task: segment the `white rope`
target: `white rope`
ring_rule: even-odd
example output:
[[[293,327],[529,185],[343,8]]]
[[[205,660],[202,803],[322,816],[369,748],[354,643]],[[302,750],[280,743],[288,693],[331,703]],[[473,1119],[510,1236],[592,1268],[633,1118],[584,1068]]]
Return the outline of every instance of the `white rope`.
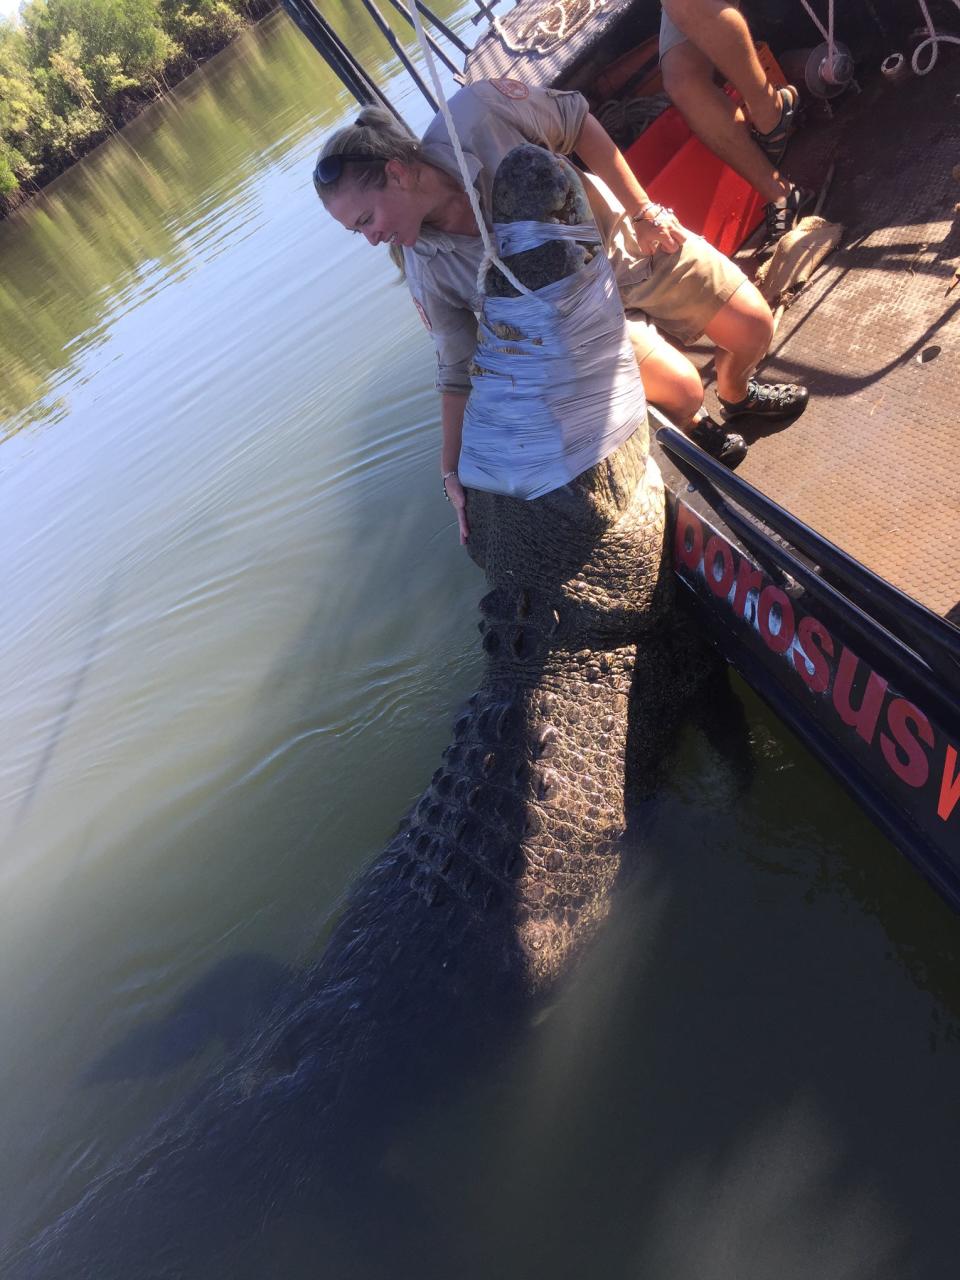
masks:
[[[510,283],[523,295],[534,297],[532,291],[522,284],[500,258],[486,224],[476,191],[463,152],[461,144],[433,57],[428,45],[417,5],[413,3],[410,7],[421,51],[428,69],[455,154],[465,190],[483,242],[484,251],[477,278],[478,292],[482,292],[483,282],[489,264],[496,266]]]
[[[807,0],[800,0],[804,7],[823,37],[827,45],[827,55],[825,61],[827,67],[833,68],[835,52],[834,27],[834,0],[828,0],[828,26],[824,27]]]
[[[541,55],[549,53],[583,26],[605,4],[607,0],[554,0],[525,23],[521,23],[517,28],[515,38],[508,33],[505,22],[496,16],[492,19],[491,26],[509,52],[520,55],[533,52]]]
[[[960,44],[960,37],[940,33],[936,31],[928,9],[925,0],[918,0],[928,33],[927,38],[919,43],[914,51],[911,62],[912,69],[917,76],[925,75],[932,71],[937,61],[939,50],[939,44],[944,43]],[[930,53],[927,65],[921,71],[920,64],[920,53],[930,45]],[[960,10],[960,0],[953,0],[956,7]]]
[[[803,6],[829,46],[831,39],[830,32],[825,28],[807,0],[801,0]],[[831,1],[831,17],[832,15],[832,0]]]
[[[927,38],[920,42],[915,49],[911,61],[912,70],[918,76],[928,74],[936,65],[940,43],[960,44],[960,37],[937,32],[925,0],[918,1],[928,34]],[[827,64],[831,66],[835,49],[834,36],[834,0],[829,0],[828,19],[828,28],[824,27],[807,0],[800,1],[828,45]],[[930,52],[927,64],[921,70],[920,61],[922,53],[929,45]],[[956,7],[960,10],[960,0],[952,0]]]

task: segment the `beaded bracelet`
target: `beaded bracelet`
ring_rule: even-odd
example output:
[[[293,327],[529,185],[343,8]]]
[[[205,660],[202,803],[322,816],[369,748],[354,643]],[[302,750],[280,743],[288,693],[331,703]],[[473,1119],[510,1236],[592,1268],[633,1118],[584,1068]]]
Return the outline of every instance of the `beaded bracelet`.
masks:
[[[673,215],[673,210],[656,202],[648,201],[633,215],[631,220],[635,223],[641,221],[647,221],[658,230],[664,230],[664,218]],[[652,216],[647,216],[650,211],[654,211]]]
[[[632,215],[631,221],[635,222],[644,221],[654,222],[663,212],[663,206],[648,200]],[[654,217],[647,217],[648,211],[654,210]]]

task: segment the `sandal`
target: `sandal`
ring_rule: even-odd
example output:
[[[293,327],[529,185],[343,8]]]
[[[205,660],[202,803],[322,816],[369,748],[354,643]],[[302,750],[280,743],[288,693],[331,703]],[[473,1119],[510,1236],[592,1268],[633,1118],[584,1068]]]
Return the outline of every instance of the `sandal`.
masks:
[[[764,212],[767,236],[766,243],[776,243],[797,225],[803,213],[814,201],[816,193],[809,189],[793,186],[788,194],[781,199],[767,204]]]
[[[752,378],[748,383],[748,394],[739,402],[728,402],[719,397],[723,418],[725,422],[737,417],[748,415],[773,420],[797,416],[806,408],[809,398],[809,390],[801,384],[783,384],[765,383]]]
[[[799,124],[800,110],[800,97],[797,89],[791,85],[784,85],[778,92],[781,108],[781,115],[778,124],[767,133],[762,133],[755,129],[751,130],[754,141],[772,163],[776,166],[784,155],[789,139]]]
[[[708,454],[733,470],[747,454],[747,444],[740,434],[728,432],[720,425],[705,415],[685,431],[688,437]]]

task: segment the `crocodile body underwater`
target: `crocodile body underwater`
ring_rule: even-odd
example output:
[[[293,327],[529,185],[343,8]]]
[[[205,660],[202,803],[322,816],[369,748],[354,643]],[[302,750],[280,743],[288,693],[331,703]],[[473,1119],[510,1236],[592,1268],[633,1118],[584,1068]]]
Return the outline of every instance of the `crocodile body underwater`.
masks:
[[[489,579],[480,624],[485,664],[480,685],[458,717],[439,768],[386,847],[350,889],[321,959],[277,1003],[257,1034],[215,1079],[163,1120],[74,1206],[6,1263],[10,1280],[277,1275],[256,1258],[277,1217],[295,1200],[306,1211],[374,1173],[392,1127],[446,1086],[462,1084],[531,1014],[602,922],[623,867],[623,839],[634,798],[649,789],[684,705],[706,676],[703,653],[673,620],[663,488],[644,425],[618,450],[569,484],[532,502],[473,490],[468,496],[469,550]],[[495,219],[583,220],[582,192],[571,167],[534,147],[502,164],[494,189]],[[585,249],[568,243],[509,260],[530,286],[583,264]]]

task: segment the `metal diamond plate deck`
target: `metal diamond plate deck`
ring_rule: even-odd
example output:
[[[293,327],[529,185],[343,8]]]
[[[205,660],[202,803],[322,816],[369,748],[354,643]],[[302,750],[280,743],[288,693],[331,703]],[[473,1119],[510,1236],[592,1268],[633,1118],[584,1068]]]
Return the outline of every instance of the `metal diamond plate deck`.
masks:
[[[541,85],[566,82],[572,72],[597,53],[598,45],[613,34],[637,7],[636,0],[605,0],[590,19],[548,52],[515,54],[495,30],[488,30],[468,57],[465,70],[468,81],[506,76]],[[515,43],[518,27],[540,13],[553,25],[558,17],[550,4],[524,3],[504,14],[501,21],[510,43]],[[648,29],[645,34],[652,34],[658,26],[657,7],[651,3],[644,15]],[[576,7],[571,5],[571,13],[576,13]]]
[[[768,379],[805,381],[812,389],[808,411],[793,424],[742,431],[752,446],[738,473],[881,575],[941,615],[960,621],[960,488],[957,462],[960,422],[960,285],[946,293],[960,260],[960,183],[952,170],[960,160],[960,58],[944,58],[932,75],[894,87],[879,79],[834,104],[833,120],[813,122],[793,142],[785,166],[798,181],[819,185],[832,157],[837,169],[822,213],[846,226],[844,240],[785,315],[762,375]]]

